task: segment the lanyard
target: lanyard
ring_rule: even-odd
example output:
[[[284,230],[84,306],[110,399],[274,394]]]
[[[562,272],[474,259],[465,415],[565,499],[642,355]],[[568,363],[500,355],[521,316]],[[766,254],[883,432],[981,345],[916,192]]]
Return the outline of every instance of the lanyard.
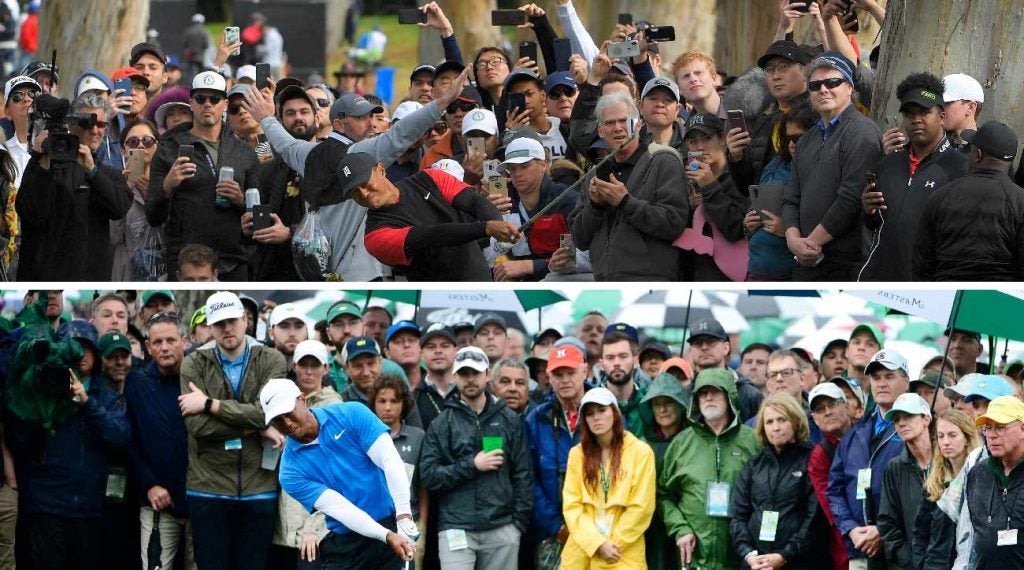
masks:
[[[606,468],[604,463],[602,462],[599,473],[600,477],[600,482],[603,493],[603,499],[605,504],[607,504],[609,491],[611,482],[609,474]]]
[[[199,145],[202,147],[203,154],[214,178],[217,179],[219,178],[218,173],[207,148],[204,142]]]

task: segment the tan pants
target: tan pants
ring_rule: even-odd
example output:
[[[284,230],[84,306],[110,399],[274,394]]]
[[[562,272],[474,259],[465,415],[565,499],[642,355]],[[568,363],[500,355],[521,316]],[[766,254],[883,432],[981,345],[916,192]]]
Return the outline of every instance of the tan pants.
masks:
[[[15,570],[15,530],[18,512],[18,492],[8,485],[4,484],[0,487],[0,570]]]
[[[857,559],[851,559],[849,562],[849,570],[867,570],[868,566],[868,558],[859,558]],[[901,570],[897,563],[889,562],[887,565],[888,570]]]
[[[186,518],[177,518],[164,511],[160,516],[159,529],[162,549],[161,558],[161,568],[173,569],[174,559],[180,546],[184,543],[185,552],[184,557],[186,570],[196,570],[196,565],[193,553],[192,528],[190,520]],[[149,507],[140,507],[142,567],[148,569],[147,549],[153,529],[154,511]]]

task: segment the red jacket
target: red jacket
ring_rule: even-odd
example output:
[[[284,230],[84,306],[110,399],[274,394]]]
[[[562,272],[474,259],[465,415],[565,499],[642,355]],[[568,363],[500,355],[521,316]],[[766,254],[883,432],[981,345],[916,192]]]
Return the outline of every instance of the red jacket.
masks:
[[[23,23],[20,30],[19,47],[22,51],[29,53],[36,53],[38,46],[38,14],[33,13],[29,15]]]
[[[822,433],[826,441],[816,446],[813,450],[808,461],[808,471],[817,499],[829,522],[832,531],[830,535],[829,546],[836,570],[849,570],[848,556],[844,540],[835,522],[826,493],[832,461],[824,446],[827,442],[831,447],[831,454],[834,455],[835,449],[839,444],[839,438],[826,433]]]

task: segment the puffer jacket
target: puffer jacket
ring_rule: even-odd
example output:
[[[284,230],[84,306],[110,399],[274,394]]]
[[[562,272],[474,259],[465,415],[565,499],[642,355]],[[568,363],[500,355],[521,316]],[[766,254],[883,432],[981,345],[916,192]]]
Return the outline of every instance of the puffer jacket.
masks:
[[[991,457],[974,465],[967,477],[966,498],[970,512],[970,520],[974,529],[974,550],[977,570],[992,570],[1012,568],[1024,568],[1024,545],[1019,540],[1015,546],[997,546],[999,532],[1005,529],[1024,529],[1024,511],[1017,503],[1024,488],[1024,465],[1018,464],[1006,477],[1001,460]]]
[[[916,460],[905,445],[898,457],[891,461],[885,469],[883,477],[883,488],[878,519],[878,529],[884,543],[887,559],[903,568],[912,566],[912,553],[916,546],[913,539],[913,525],[924,498],[923,491],[925,472],[920,469]]]
[[[652,144],[638,160],[626,184],[629,194],[617,208],[598,207],[589,202],[589,193],[581,192],[581,202],[572,221],[572,235],[578,249],[589,250],[596,281],[671,281],[677,278],[680,252],[672,243],[685,227],[689,211],[688,200],[684,191],[683,163],[679,153],[670,147]]]
[[[461,529],[476,531],[491,530],[511,523],[524,533],[530,520],[533,503],[530,460],[521,418],[507,407],[503,400],[488,397],[484,410],[479,415],[460,399],[446,401],[444,412],[433,421],[427,431],[418,467],[423,485],[439,498],[438,530]],[[482,450],[483,436],[499,436],[503,438],[504,463],[496,471],[478,472],[474,464],[474,456]]]
[[[210,398],[220,400],[220,410],[218,415],[203,413],[186,416],[185,423],[189,436],[189,459],[187,479],[187,490],[212,494],[240,497],[277,491],[277,472],[262,469],[262,441],[258,431],[266,427],[264,414],[259,401],[259,393],[269,379],[286,377],[287,369],[284,356],[274,349],[248,341],[251,353],[240,383],[238,398],[234,396],[231,384],[224,372],[214,344],[200,348],[187,356],[183,362],[180,375],[182,393],[192,392],[189,384],[193,383]],[[242,450],[225,450],[225,442],[241,438]]]
[[[786,445],[780,452],[769,445],[746,464],[737,480],[731,499],[732,519],[730,523],[730,532],[736,552],[742,560],[755,549],[759,554],[778,553],[785,559],[787,568],[820,569],[821,561],[829,558],[823,539],[826,522],[817,501],[807,468],[813,445],[807,442]],[[762,541],[760,537],[764,511],[778,512],[778,524],[774,542]],[[749,567],[744,560],[743,568]]]
[[[665,453],[673,440],[681,434],[689,426],[686,419],[690,393],[688,388],[683,388],[675,377],[663,372],[657,376],[641,402],[639,410],[644,426],[643,440],[654,450],[656,470],[658,474],[662,473]],[[656,511],[652,518],[650,526],[645,534],[646,552],[646,560],[649,570],[677,570],[680,566],[678,548],[673,540],[669,539],[661,513]],[[681,424],[681,430],[668,437],[664,435],[655,422],[652,408],[653,400],[658,397],[666,397],[675,401]]]
[[[698,373],[690,400],[688,418],[692,425],[674,439],[666,451],[664,464],[658,479],[658,508],[664,520],[670,539],[674,541],[688,534],[695,534],[697,539],[690,568],[705,570],[723,570],[737,568],[740,562],[732,545],[729,530],[729,517],[708,517],[707,510],[708,482],[717,481],[734,485],[744,465],[761,450],[752,429],[740,423],[738,396],[734,377],[727,370],[713,369]],[[695,395],[704,386],[715,386],[728,392],[733,422],[720,434],[716,434],[707,426],[698,406]]]
[[[655,507],[655,493],[656,481],[654,453],[649,446],[627,431],[623,439],[619,469],[605,494],[600,483],[591,488],[584,481],[584,458],[582,445],[575,445],[569,454],[563,498],[563,510],[569,534],[561,559],[562,568],[582,569],[641,568],[645,566],[645,549],[644,532],[649,526]],[[608,540],[617,544],[622,550],[621,560],[614,564],[609,564],[596,555],[598,548]],[[597,515],[602,512],[611,517],[610,532],[606,537],[597,527]]]

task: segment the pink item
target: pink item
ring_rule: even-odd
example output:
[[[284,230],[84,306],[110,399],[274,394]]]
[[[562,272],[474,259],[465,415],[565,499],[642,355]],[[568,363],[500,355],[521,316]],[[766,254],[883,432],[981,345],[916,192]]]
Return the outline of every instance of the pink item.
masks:
[[[715,224],[710,220],[706,219],[703,203],[695,209],[692,226],[685,229],[682,233],[672,244],[676,247],[686,250],[690,250],[702,255],[710,255],[719,269],[732,281],[744,281],[746,277],[749,255],[748,244],[746,240],[730,241],[723,236]],[[705,223],[711,226],[712,234],[711,238],[702,233]]]

